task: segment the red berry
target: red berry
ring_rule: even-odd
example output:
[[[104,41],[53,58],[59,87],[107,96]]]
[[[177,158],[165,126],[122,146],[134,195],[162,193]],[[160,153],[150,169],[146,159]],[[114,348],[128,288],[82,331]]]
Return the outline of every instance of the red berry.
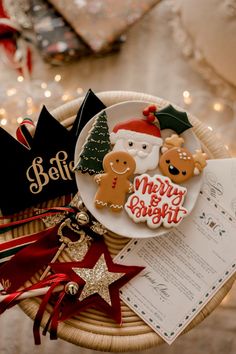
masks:
[[[153,114],[149,114],[147,117],[147,121],[151,123],[153,123],[155,119],[155,116]]]
[[[153,113],[157,111],[157,107],[155,105],[151,105],[148,107],[149,111],[149,112],[153,112]]]
[[[146,116],[150,115],[149,114],[149,107],[146,107],[143,111],[143,115]]]

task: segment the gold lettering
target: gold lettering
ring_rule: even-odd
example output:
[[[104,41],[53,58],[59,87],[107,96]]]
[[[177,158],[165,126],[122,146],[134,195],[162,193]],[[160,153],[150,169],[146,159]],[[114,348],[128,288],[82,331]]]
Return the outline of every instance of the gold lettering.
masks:
[[[30,188],[31,193],[36,194],[41,192],[44,186],[48,184],[49,180],[48,174],[44,172],[42,164],[43,160],[41,157],[36,157],[33,161],[31,166],[27,169],[26,174],[28,180],[34,183],[31,183],[29,188]],[[33,177],[31,177],[31,173],[33,173]]]
[[[33,161],[31,166],[27,169],[26,174],[28,181],[32,182],[29,187],[31,193],[36,194],[41,192],[44,186],[48,184],[50,180],[54,181],[60,179],[60,178],[65,181],[73,179],[72,175],[73,171],[74,163],[73,161],[67,162],[68,154],[64,151],[59,151],[55,156],[49,160],[51,165],[52,165],[46,173],[42,165],[43,161],[42,157],[36,157]]]
[[[69,180],[73,180],[72,179],[70,172],[70,171],[66,162],[64,160],[62,163],[66,174]]]
[[[57,168],[55,167],[51,167],[48,172],[49,177],[53,180],[55,180],[59,179],[60,176]]]
[[[74,174],[74,161],[70,161],[69,163],[69,167],[70,171]]]
[[[63,180],[67,180],[67,178],[64,173],[63,168],[61,163],[67,159],[68,157],[67,153],[64,151],[59,151],[56,155],[55,157],[50,159],[50,163],[53,164],[55,161],[57,166],[57,167],[59,171],[60,175]]]

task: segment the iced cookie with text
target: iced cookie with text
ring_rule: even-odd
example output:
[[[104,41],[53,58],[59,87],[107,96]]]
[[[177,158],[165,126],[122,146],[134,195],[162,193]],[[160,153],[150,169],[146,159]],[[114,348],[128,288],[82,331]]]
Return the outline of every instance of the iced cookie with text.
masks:
[[[152,177],[146,174],[143,174],[134,178],[134,193],[130,195],[125,205],[125,209],[131,219],[137,223],[146,222],[148,227],[154,229],[159,227],[162,225],[167,228],[174,227],[178,225],[188,213],[187,209],[183,207],[183,205],[187,192],[186,188],[173,183],[168,177],[160,175],[155,175]]]

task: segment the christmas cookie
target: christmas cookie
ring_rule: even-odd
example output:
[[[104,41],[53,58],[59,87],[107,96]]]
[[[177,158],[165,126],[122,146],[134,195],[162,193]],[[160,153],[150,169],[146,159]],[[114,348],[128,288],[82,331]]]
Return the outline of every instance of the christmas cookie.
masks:
[[[203,169],[206,165],[206,161],[207,155],[200,150],[196,150],[195,154],[193,154],[181,145],[184,143],[184,139],[175,134],[170,137],[165,139],[164,144],[161,150],[162,154],[160,158],[159,167],[163,175],[168,176],[173,182],[178,183],[182,183],[188,180],[195,175],[199,175]]]
[[[184,201],[187,191],[187,189],[171,182],[170,178],[160,175],[156,175],[152,177],[146,174],[138,176],[134,178],[134,193],[130,195],[125,205],[125,209],[131,219],[136,223],[147,222],[147,226],[153,229],[158,228],[162,223],[164,227],[170,228],[169,227],[177,226],[188,213],[188,212],[183,206]]]
[[[110,231],[116,234],[132,238],[137,238],[155,237],[161,235],[167,231],[169,226],[176,226],[181,218],[186,216],[185,209],[190,213],[193,208],[198,197],[202,182],[201,174],[178,186],[181,190],[182,186],[188,190],[184,195],[182,204],[176,206],[175,213],[169,199],[165,204],[163,195],[162,198],[163,205],[154,206],[157,201],[153,195],[150,206],[149,200],[143,204],[143,211],[147,205],[147,213],[158,212],[156,208],[160,208],[161,217],[160,226],[154,218],[154,222],[146,220],[140,222],[129,216],[127,206],[133,191],[131,185],[135,184],[136,179],[145,174],[151,176],[158,175],[167,181],[170,176],[164,176],[159,167],[161,157],[173,147],[187,148],[193,156],[196,150],[201,149],[200,144],[193,133],[186,113],[177,110],[166,102],[159,100],[159,106],[153,105],[140,101],[131,101],[112,105],[98,113],[84,128],[79,136],[75,152],[75,160],[79,171],[75,173],[78,189],[84,203],[89,212],[103,225]],[[103,158],[105,163],[111,154],[122,152],[133,158],[136,164],[132,174],[119,175],[115,166],[116,160],[110,161],[106,164],[102,163]],[[100,143],[101,138],[107,142],[103,148]],[[115,172],[111,170],[110,162],[114,163]],[[175,138],[165,139],[175,132]],[[175,190],[174,183],[178,184],[174,180],[170,182]],[[123,181],[121,190],[119,181]],[[195,163],[194,167],[202,168]],[[105,151],[107,147],[113,151]]]
[[[103,161],[103,168],[105,172],[104,174],[99,174],[95,176],[95,180],[99,186],[98,190],[95,196],[95,204],[96,208],[101,208],[109,206],[112,211],[117,212],[121,211],[125,202],[126,196],[127,193],[131,193],[133,189],[132,184],[129,180],[133,175],[136,167],[135,159],[130,155],[126,152],[120,151],[113,151],[106,155]]]
[[[155,169],[158,165],[159,159],[159,151],[163,141],[161,137],[160,129],[158,125],[151,120],[150,121],[147,116],[145,119],[131,119],[124,122],[119,123],[115,125],[110,135],[111,143],[114,144],[113,151],[125,151],[132,155],[135,160],[136,166],[135,174],[140,174],[146,172],[146,171]]]
[[[91,129],[88,135],[80,153],[78,161],[75,164],[74,170],[75,170],[92,175],[103,172],[102,162],[104,157],[111,149],[111,147],[109,135],[109,131],[107,121],[107,116],[105,111],[104,111],[98,115],[98,116],[95,120]]]

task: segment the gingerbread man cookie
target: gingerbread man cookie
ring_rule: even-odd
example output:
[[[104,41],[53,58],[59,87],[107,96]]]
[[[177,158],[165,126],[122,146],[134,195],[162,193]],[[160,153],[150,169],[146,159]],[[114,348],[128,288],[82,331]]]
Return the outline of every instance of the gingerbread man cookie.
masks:
[[[97,208],[101,208],[109,206],[113,212],[118,212],[122,210],[126,199],[126,194],[132,192],[133,188],[132,184],[128,179],[133,176],[136,166],[134,158],[126,152],[120,151],[112,151],[105,156],[103,160],[103,168],[105,172],[104,174],[99,174],[95,176],[95,180],[99,185],[98,191],[95,196],[95,205]]]
[[[159,164],[160,169],[163,175],[167,176],[174,182],[180,184],[188,180],[195,175],[199,175],[203,169],[206,165],[207,155],[200,150],[196,150],[196,154],[193,154],[186,149],[182,147],[184,140],[174,133],[172,136],[166,139],[163,146],[161,150],[162,154]]]

